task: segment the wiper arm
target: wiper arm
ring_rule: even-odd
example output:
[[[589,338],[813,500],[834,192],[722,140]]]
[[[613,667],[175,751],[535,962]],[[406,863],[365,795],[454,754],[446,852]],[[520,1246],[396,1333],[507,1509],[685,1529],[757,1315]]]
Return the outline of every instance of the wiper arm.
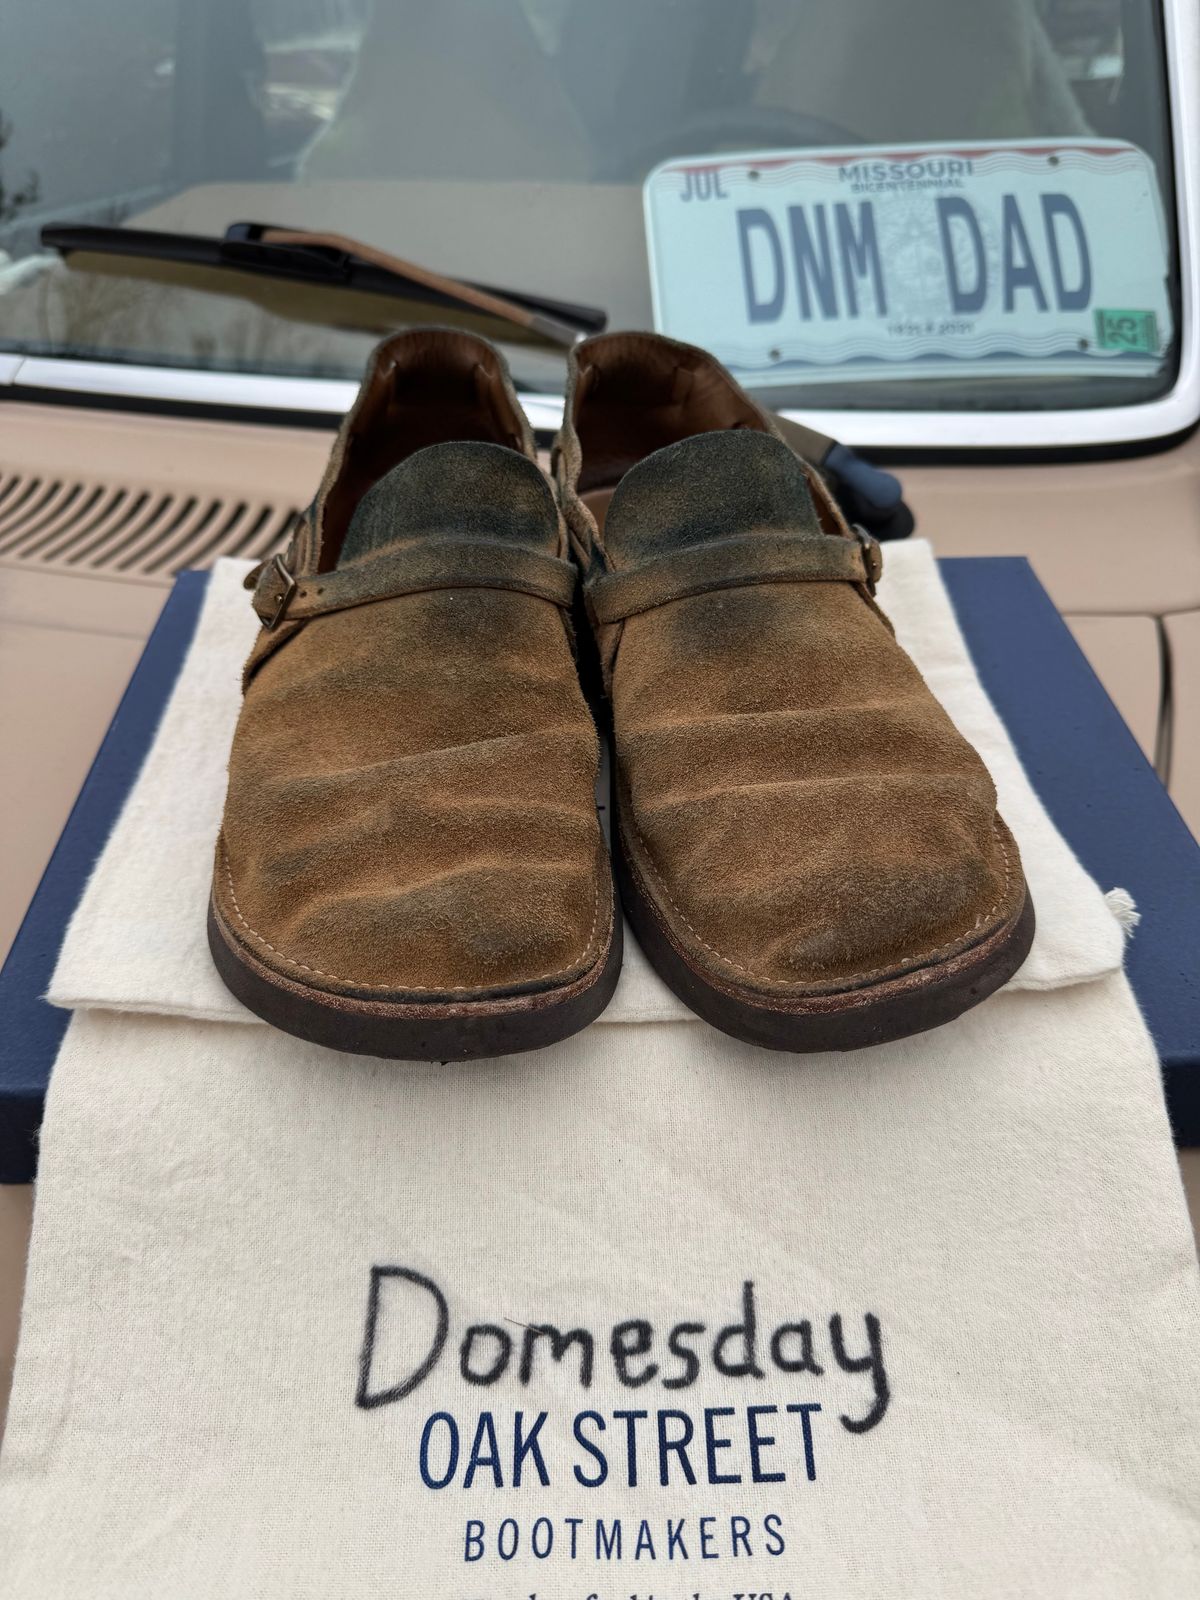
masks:
[[[77,251],[230,269],[345,288],[483,313],[522,328],[526,333],[569,348],[588,334],[602,331],[608,322],[605,310],[455,279],[340,234],[282,228],[260,223],[234,223],[222,237],[98,225],[48,224],[41,229],[41,244],[66,256]]]

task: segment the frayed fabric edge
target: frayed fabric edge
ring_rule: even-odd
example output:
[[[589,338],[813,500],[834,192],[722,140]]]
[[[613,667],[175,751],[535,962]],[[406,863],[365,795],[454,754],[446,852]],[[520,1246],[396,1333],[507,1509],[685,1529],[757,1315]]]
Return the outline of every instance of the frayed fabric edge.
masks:
[[[1141,914],[1128,890],[1118,887],[1110,890],[1104,895],[1105,902],[1124,934],[1126,939],[1130,939],[1141,920]]]

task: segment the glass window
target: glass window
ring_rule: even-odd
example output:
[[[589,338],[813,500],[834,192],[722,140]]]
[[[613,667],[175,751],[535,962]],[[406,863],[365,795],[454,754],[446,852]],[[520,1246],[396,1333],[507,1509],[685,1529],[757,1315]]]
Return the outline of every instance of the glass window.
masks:
[[[1010,409],[1127,404],[1162,395],[1174,381],[1178,335],[1171,157],[1159,0],[437,0],[115,0],[91,9],[57,0],[9,0],[0,90],[0,349],[239,372],[356,377],[373,340],[423,313],[406,302],[203,267],[77,254],[64,261],[39,244],[46,223],[103,223],[210,236],[246,220],[339,232],[471,281],[606,310],[609,328],[653,326],[744,354],[743,371],[778,406]],[[519,383],[538,391],[562,389],[561,352],[514,340],[508,351]],[[897,157],[974,163],[959,194],[937,177],[887,176]],[[730,202],[724,223],[682,226],[684,190],[699,181]],[[644,193],[654,171],[680,201],[673,216]],[[822,202],[821,173],[844,185]],[[976,303],[986,256],[987,304]]]

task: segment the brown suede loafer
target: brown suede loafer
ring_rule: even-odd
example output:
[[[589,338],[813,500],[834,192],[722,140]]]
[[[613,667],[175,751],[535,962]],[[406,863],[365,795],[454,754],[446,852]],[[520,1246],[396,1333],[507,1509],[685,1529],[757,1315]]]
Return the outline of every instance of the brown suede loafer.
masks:
[[[262,627],[246,668],[244,703],[231,751],[226,809],[217,845],[209,924],[209,946],[226,985],[254,1012],[286,1031],[334,1048],[387,1057],[444,1060],[522,1051],[560,1040],[591,1022],[613,994],[620,963],[620,918],[594,797],[599,741],[576,675],[568,616],[578,579],[563,526],[502,360],[488,344],[461,331],[429,329],[396,336],[376,351],[315,500],[286,554],[249,575]]]
[[[573,352],[565,422],[556,449],[560,499],[586,574],[585,595],[613,726],[617,823],[613,848],[623,901],[639,941],[664,980],[699,1015],[739,1039],[793,1051],[857,1048],[937,1026],[977,1003],[1009,979],[1028,952],[1035,923],[1016,845],[998,813],[990,775],[929,690],[872,599],[881,557],[874,540],[847,525],[817,474],[784,444],[769,419],[707,353],[650,335],[616,333],[589,340]]]

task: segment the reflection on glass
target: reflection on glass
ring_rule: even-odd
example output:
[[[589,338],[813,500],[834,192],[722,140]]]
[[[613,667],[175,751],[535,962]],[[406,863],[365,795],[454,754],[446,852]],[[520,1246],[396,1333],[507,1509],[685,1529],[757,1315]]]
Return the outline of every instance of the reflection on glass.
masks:
[[[671,158],[981,141],[1122,141],[1145,153],[1169,230],[1172,206],[1160,11],[1156,0],[613,0],[204,0],[120,0],[83,10],[62,0],[12,0],[6,14],[5,140],[0,151],[0,348],[227,370],[356,376],[370,342],[394,323],[397,308],[208,275],[74,257],[68,266],[38,245],[44,222],[105,222],[219,235],[234,221],[258,221],[349,234],[450,275],[608,309],[611,327],[649,327],[653,316],[642,194],[648,173]],[[966,365],[934,375],[825,373],[818,389],[821,406],[1022,407],[1129,403],[1164,391],[1174,379],[1173,343],[1139,376],[988,372]],[[561,364],[551,351],[513,347],[517,379],[540,390],[561,388]],[[1173,272],[1174,240],[1127,242],[1146,272],[1163,252]],[[811,404],[817,391],[802,379],[771,391],[774,404]]]

